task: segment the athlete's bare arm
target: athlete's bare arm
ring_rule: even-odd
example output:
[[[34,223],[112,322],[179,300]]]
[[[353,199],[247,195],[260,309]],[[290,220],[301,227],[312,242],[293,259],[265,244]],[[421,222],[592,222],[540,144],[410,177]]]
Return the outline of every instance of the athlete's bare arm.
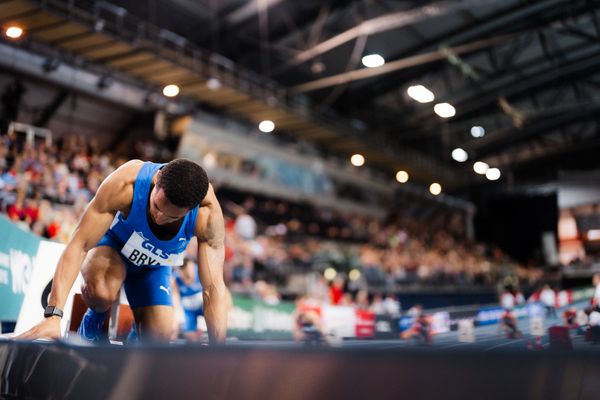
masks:
[[[203,288],[204,312],[211,344],[224,343],[227,329],[228,292],[223,279],[224,249],[224,221],[221,208],[211,185],[209,187],[208,193],[199,210],[196,226],[196,235],[198,239],[198,273]]]
[[[129,209],[133,196],[133,183],[142,164],[140,160],[132,160],[121,166],[107,177],[100,186],[95,196],[88,205],[82,216],[72,237],[66,246],[58,262],[53,279],[52,289],[47,304],[63,309],[69,293],[78,274],[86,253],[98,243],[108,229],[118,211],[125,211]],[[49,317],[28,331],[17,337],[17,339],[33,339],[42,337],[56,339],[60,338],[60,319],[56,317]]]

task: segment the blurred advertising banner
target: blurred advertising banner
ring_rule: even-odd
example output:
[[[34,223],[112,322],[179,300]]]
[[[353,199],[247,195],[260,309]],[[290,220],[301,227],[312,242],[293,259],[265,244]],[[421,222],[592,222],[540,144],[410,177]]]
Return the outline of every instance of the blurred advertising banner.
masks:
[[[292,302],[283,302],[273,305],[262,302],[243,295],[233,294],[233,308],[229,311],[228,330],[228,336],[236,337],[240,339],[266,339],[270,340],[279,339],[292,339],[294,326],[293,315],[296,305]]]
[[[390,316],[384,315],[375,315],[375,338],[380,339],[393,339],[398,338],[399,331],[398,330],[398,319]]]
[[[432,313],[431,320],[431,326],[433,334],[445,333],[450,331],[450,317],[448,312],[443,311],[439,312]]]
[[[447,311],[439,311],[431,314],[428,314],[431,325],[431,334],[437,334],[444,333],[450,331],[451,324],[450,315]],[[398,320],[397,325],[399,332],[403,332],[413,328],[415,324],[416,320],[415,316],[407,316],[402,317]]]
[[[29,284],[19,313],[15,330],[15,334],[19,334],[24,332],[43,320],[44,309],[47,305],[47,299],[51,289],[53,276],[59,259],[65,247],[65,244],[44,240],[42,240],[39,246]],[[71,311],[73,306],[73,295],[80,292],[82,281],[80,272],[68,296],[63,310],[64,316],[61,321],[61,332],[64,334],[68,329],[70,322]]]
[[[475,326],[480,326],[494,324],[498,323],[504,312],[504,309],[500,307],[489,307],[480,309],[477,313],[475,321]],[[518,306],[513,309],[512,312],[515,317],[519,319],[544,315],[545,311],[543,306],[539,303],[529,303],[522,306]]]
[[[371,338],[375,336],[375,315],[372,311],[364,310],[356,310],[356,323],[355,336],[358,338]]]
[[[481,309],[477,312],[475,322],[477,327],[478,326],[490,325],[498,323],[501,317],[504,312],[504,309],[500,307],[487,307]]]
[[[355,337],[356,333],[356,321],[357,321],[355,308],[350,306],[334,306],[326,305],[321,308],[321,313],[323,329],[325,333],[334,335],[337,337],[348,338]]]
[[[591,299],[594,295],[595,289],[594,287],[589,287],[585,288],[582,288],[573,290],[572,292],[572,296],[571,297],[573,302],[576,302],[582,300],[587,300]]]
[[[27,231],[20,228],[3,216],[0,216],[0,321],[16,321],[23,301],[25,292],[29,285],[35,262],[36,256],[40,242],[40,238]]]

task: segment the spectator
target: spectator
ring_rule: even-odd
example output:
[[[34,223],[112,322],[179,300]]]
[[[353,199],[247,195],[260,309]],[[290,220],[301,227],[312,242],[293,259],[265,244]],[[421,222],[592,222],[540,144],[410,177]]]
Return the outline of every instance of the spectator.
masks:
[[[383,302],[386,314],[390,316],[395,318],[400,316],[400,311],[401,307],[400,303],[393,294],[387,294]]]
[[[373,298],[373,300],[371,304],[370,309],[374,314],[379,315],[385,315],[386,313],[386,307],[381,294],[380,293],[376,293]]]
[[[594,307],[600,306],[600,273],[597,273],[593,275],[593,284],[595,288],[594,294],[591,300],[591,305]]]
[[[359,269],[362,276],[346,288],[354,293],[363,290],[393,292],[400,285],[448,285],[457,286],[490,285],[501,274],[519,273],[519,278],[532,284],[539,280],[539,271],[516,267],[498,250],[493,259],[486,256],[485,247],[464,241],[452,226],[460,224],[455,214],[448,225],[435,228],[426,222],[395,215],[384,221],[325,208],[318,208],[306,203],[294,203],[257,195],[250,196],[225,188],[219,190],[219,197],[228,200],[226,210],[226,250],[225,273],[233,288],[250,293],[254,290],[253,281],[262,280],[270,284],[285,285],[288,276],[295,273],[308,273],[332,266],[338,270]],[[76,135],[56,140],[53,144],[17,142],[17,136],[4,135],[0,143],[0,209],[24,227],[53,240],[66,241],[74,230],[83,209],[101,183],[124,160],[99,151],[97,143]],[[328,290],[330,301],[337,305],[344,295],[345,284],[340,277]],[[385,298],[382,302],[390,314],[398,314],[400,307],[395,299]],[[326,292],[321,284],[321,297]]]
[[[513,310],[516,301],[515,297],[513,293],[512,287],[508,286],[506,286],[504,291],[501,295],[500,298],[500,302],[501,306],[505,311],[509,311]]]
[[[556,317],[556,294],[554,290],[550,288],[548,284],[544,285],[540,294],[540,301],[544,304],[546,311],[546,316]]]
[[[343,278],[338,276],[333,281],[330,286],[330,303],[334,305],[338,305],[341,301],[344,294],[344,286],[345,282]]]

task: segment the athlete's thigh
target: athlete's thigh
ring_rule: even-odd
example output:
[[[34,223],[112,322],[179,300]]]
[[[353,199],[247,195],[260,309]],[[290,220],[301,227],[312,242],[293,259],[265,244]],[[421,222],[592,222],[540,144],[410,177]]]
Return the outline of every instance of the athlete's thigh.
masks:
[[[164,266],[149,268],[129,266],[128,274],[124,284],[125,291],[130,305],[133,311],[136,322],[137,331],[142,340],[169,340],[172,332],[174,315],[173,308],[171,283],[172,277],[172,269],[168,266]]]
[[[151,306],[133,308],[137,331],[141,339],[145,341],[151,340],[162,341],[167,341],[171,338],[173,329],[173,323],[174,313],[173,306],[167,305],[155,305]]]
[[[108,246],[100,246],[92,249],[88,252],[81,267],[81,271],[83,279],[86,285],[93,286],[103,286],[103,289],[108,290],[112,293],[120,289],[126,277],[126,268],[125,264],[115,249]]]

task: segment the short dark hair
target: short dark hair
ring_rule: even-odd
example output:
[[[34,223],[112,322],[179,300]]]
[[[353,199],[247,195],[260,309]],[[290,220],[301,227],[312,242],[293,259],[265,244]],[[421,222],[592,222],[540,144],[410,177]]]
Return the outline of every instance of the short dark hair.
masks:
[[[157,180],[156,186],[164,191],[167,198],[172,204],[179,207],[191,209],[197,207],[207,194],[209,186],[208,176],[203,168],[197,164],[189,160],[183,159],[175,159],[162,167]]]

